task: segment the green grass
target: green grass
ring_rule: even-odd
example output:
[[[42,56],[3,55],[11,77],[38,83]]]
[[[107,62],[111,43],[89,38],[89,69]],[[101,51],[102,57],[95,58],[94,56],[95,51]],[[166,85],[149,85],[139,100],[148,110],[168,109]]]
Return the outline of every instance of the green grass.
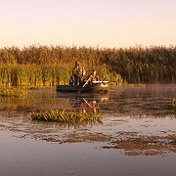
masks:
[[[31,119],[37,121],[45,121],[50,122],[55,121],[53,122],[68,123],[72,124],[76,123],[80,123],[97,122],[101,122],[102,115],[101,114],[85,113],[76,112],[60,110],[45,110],[47,111],[35,112],[31,112],[30,115]]]

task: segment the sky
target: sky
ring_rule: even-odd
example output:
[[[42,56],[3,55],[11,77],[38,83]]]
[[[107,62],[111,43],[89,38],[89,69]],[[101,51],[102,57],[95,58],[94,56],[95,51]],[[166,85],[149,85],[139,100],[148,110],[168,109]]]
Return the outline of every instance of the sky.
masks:
[[[48,45],[77,46],[106,47],[110,48],[144,46],[156,46],[161,45],[168,46],[176,44],[176,0],[0,0],[0,47],[9,47],[14,46],[22,48],[32,45]]]

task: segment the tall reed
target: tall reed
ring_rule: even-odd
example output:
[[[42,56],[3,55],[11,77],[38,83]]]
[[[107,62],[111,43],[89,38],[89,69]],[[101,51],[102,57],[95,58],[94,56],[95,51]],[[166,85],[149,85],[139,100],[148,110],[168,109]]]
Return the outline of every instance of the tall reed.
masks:
[[[84,47],[44,46],[39,46],[34,45],[20,49],[16,47],[7,48],[0,48],[0,85],[10,85],[17,86],[15,85],[52,86],[58,83],[62,84],[67,82],[74,64],[76,60],[80,61],[85,68],[88,75],[94,67],[100,75],[100,79],[101,79],[116,80],[121,76],[123,80],[125,80],[130,83],[140,83],[163,82],[169,82],[176,83],[176,47],[174,46],[167,47],[161,46],[155,46],[146,48],[141,46],[128,48],[100,48]]]

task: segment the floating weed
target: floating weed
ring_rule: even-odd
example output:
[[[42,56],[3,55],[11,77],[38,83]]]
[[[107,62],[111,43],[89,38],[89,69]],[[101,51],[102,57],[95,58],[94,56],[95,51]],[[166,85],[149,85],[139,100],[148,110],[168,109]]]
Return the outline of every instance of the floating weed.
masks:
[[[172,98],[171,102],[173,106],[176,106],[176,98]]]
[[[67,123],[71,124],[80,123],[82,124],[90,122],[101,122],[102,115],[101,114],[87,113],[76,112],[60,110],[45,110],[47,111],[35,112],[31,112],[30,115],[31,119],[37,121],[58,122],[63,123]]]
[[[170,140],[172,141],[170,142],[176,144],[176,134],[173,134],[169,135],[169,137]]]
[[[115,149],[122,149],[128,155],[134,155],[132,156],[140,155],[144,155],[148,156],[155,155],[159,155],[171,152],[176,152],[176,146],[175,148],[176,140],[176,134],[164,136],[152,136],[133,134],[124,133],[122,134],[116,138],[115,138],[110,142],[109,143],[110,145],[108,146],[104,146],[103,148],[108,149],[112,148]],[[126,136],[126,140],[125,138]]]
[[[27,91],[25,89],[15,88],[0,88],[0,96],[9,97],[23,97],[27,95]]]

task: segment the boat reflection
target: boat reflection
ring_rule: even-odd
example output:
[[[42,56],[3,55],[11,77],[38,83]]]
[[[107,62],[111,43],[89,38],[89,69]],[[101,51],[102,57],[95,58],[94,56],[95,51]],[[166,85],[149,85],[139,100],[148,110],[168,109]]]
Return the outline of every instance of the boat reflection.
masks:
[[[84,114],[88,111],[90,110],[94,113],[97,113],[97,102],[95,100],[88,102],[84,97],[83,100],[81,112]]]
[[[102,95],[96,94],[83,94],[85,95],[79,94],[71,94],[64,93],[60,94],[57,94],[58,99],[60,100],[67,101],[67,106],[65,106],[65,109],[70,109],[75,111],[79,111],[83,113],[88,112],[92,112],[94,113],[101,112],[100,104],[101,104],[108,101],[109,99],[109,95],[107,94]]]

